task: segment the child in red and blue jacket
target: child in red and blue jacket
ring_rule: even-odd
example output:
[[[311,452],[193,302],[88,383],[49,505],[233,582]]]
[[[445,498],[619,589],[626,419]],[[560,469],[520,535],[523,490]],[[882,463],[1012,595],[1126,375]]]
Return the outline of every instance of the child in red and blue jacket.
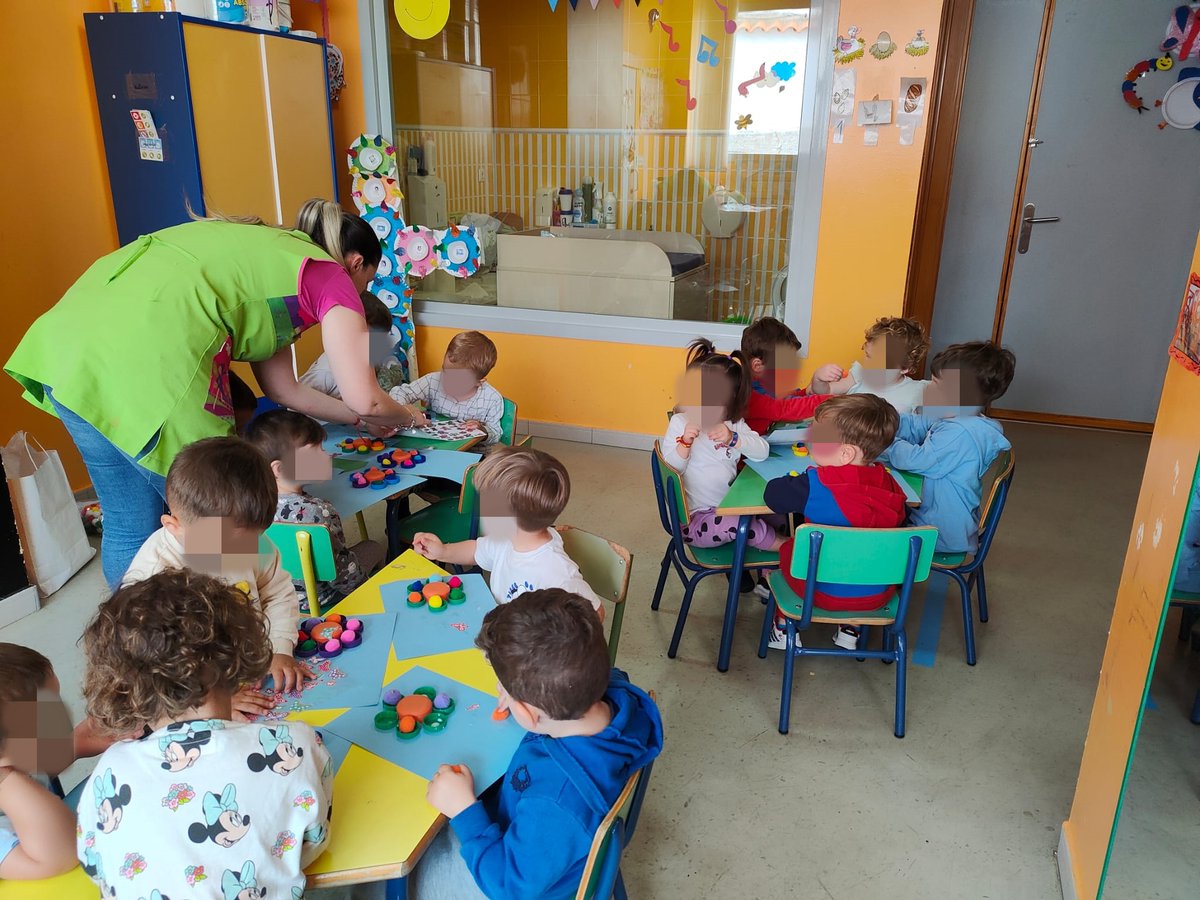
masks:
[[[887,401],[873,395],[857,394],[831,398],[817,409],[808,447],[812,466],[801,473],[771,480],[765,488],[765,503],[776,513],[794,514],[808,523],[859,528],[893,528],[902,525],[906,516],[906,496],[891,474],[876,458],[891,444],[899,424],[899,415]],[[825,609],[859,611],[874,610],[885,604],[895,585],[849,586],[822,583],[817,586],[815,603]],[[791,576],[795,540],[788,539],[780,549],[780,567],[789,585],[800,597],[805,593],[805,581]],[[843,626],[835,636],[835,643],[849,649],[857,644],[858,631],[851,626]],[[769,647],[782,650],[786,643],[780,619],[776,618]],[[807,546],[799,550],[806,555]]]
[[[809,393],[803,388],[799,388],[782,397],[777,396],[779,375],[799,368],[799,352],[801,343],[793,331],[777,318],[764,317],[747,326],[742,332],[741,349],[750,366],[752,390],[744,415],[747,427],[764,436],[774,424],[785,422],[797,422],[811,419],[817,407],[828,399],[828,387],[821,394]],[[837,365],[825,365],[816,371],[812,383],[836,381],[843,376]]]

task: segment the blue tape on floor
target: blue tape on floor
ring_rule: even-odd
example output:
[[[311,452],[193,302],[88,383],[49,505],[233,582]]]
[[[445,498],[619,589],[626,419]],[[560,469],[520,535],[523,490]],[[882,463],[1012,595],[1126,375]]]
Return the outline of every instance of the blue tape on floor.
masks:
[[[1149,694],[1147,694],[1145,704],[1145,709],[1149,711],[1154,711],[1158,709],[1158,706],[1153,699]]]
[[[950,578],[935,574],[927,581],[924,604],[916,637],[911,654],[912,664],[928,667],[934,667]]]

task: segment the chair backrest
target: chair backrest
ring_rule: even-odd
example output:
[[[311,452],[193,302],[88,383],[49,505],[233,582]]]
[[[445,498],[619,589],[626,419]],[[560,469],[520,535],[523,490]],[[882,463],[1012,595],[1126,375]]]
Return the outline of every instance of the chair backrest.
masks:
[[[1015,455],[1013,450],[1009,449],[998,454],[984,474],[981,480],[982,492],[979,520],[979,534],[984,534],[990,530],[994,531],[1003,509],[1015,469]]]
[[[628,588],[631,570],[632,556],[629,550],[609,540],[569,525],[557,525],[556,529],[562,538],[565,552],[578,565],[582,577],[597,595],[604,599],[618,604],[624,602]]]
[[[612,897],[618,876],[621,854],[634,833],[654,763],[650,763],[632,774],[608,813],[597,828],[576,896],[576,900],[607,900]]]
[[[662,528],[670,537],[671,533],[671,525],[667,514],[665,492],[659,458],[658,443],[656,442],[655,447],[649,455],[652,480],[656,497],[656,505]]]
[[[333,581],[337,576],[336,567],[329,530],[326,525],[274,523],[265,532],[266,536],[278,549],[283,567],[296,580],[304,580],[305,556],[310,556],[315,576],[318,581]],[[309,550],[301,551],[301,542],[308,544]],[[307,540],[302,539],[299,535],[307,535]]]
[[[515,432],[517,417],[517,403],[507,398],[503,398],[503,411],[500,424],[501,430],[500,443],[507,445],[513,445],[515,441]]]
[[[938,533],[936,527],[928,526],[889,529],[851,528],[806,524],[798,528],[794,537],[796,549],[808,547],[808,553],[793,552],[791,576],[805,579],[805,593],[801,624],[806,627],[810,617],[818,584],[857,585],[900,585],[896,619],[901,622],[905,616],[913,584],[925,581],[929,575]]]
[[[662,454],[660,443],[656,440],[654,448],[654,459],[657,474],[664,491],[664,509],[671,524],[667,529],[673,532],[673,524],[676,519],[681,525],[690,519],[682,483],[681,475],[667,463]],[[674,503],[669,502],[674,498]]]

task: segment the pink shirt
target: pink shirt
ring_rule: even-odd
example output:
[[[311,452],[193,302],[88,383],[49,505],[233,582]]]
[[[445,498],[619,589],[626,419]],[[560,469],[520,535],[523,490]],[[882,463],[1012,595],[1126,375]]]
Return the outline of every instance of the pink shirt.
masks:
[[[299,310],[304,330],[322,321],[330,309],[340,306],[348,308],[365,317],[362,301],[350,277],[341,265],[331,260],[322,260],[309,258],[302,264],[299,282]]]

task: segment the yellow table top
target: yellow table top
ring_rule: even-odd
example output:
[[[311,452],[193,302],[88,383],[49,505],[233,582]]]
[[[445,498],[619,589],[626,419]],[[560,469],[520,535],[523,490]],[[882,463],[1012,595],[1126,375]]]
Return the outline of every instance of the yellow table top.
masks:
[[[335,810],[328,849],[307,869],[309,887],[331,886],[407,876],[446,820],[424,800],[428,781],[353,744],[334,779]],[[493,670],[479,651],[473,649],[399,661],[389,647],[389,661],[384,678],[385,683],[420,665],[496,697],[497,683]],[[337,605],[333,610],[348,615],[382,613],[384,609],[379,587],[389,582],[449,574],[410,549]],[[97,897],[97,888],[80,867],[53,880],[29,882],[0,881],[0,900],[68,900]],[[291,718],[319,727],[333,720],[346,710],[316,710],[292,714]]]

